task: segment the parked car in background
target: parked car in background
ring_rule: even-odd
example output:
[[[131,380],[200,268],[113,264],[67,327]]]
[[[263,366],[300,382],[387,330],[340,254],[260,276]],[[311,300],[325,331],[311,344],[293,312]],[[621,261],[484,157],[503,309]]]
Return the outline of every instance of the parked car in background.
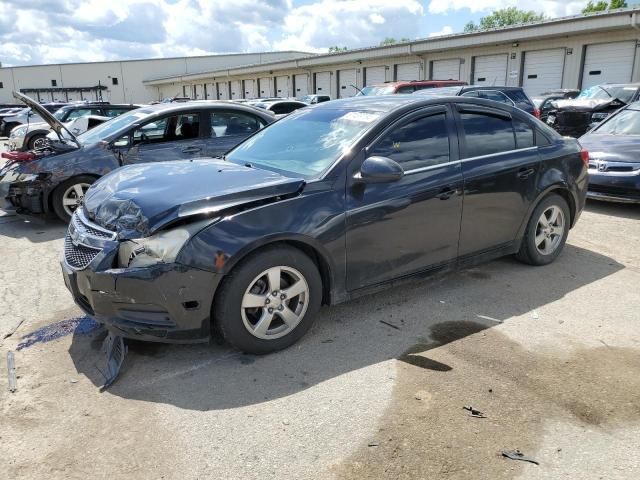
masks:
[[[538,94],[531,99],[534,105],[540,112],[540,119],[544,122],[546,122],[548,114],[553,108],[552,102],[556,100],[567,99],[571,99],[577,97],[581,91],[577,89],[559,89]]]
[[[0,136],[4,137],[8,137],[13,128],[20,125],[28,123],[40,123],[43,121],[40,116],[33,112],[31,108],[23,108],[15,112],[4,115],[0,115]]]
[[[589,151],[589,186],[587,196],[592,199],[629,203],[640,203],[640,102],[635,102],[619,110],[603,121],[592,130],[580,138],[579,142]]]
[[[456,86],[440,88],[429,90],[423,90],[415,92],[416,95],[421,95],[430,97],[459,96],[484,99],[498,102],[510,106],[514,106],[540,119],[540,113],[531,100],[521,87],[493,86],[481,86],[467,85],[465,86]]]
[[[308,94],[297,99],[297,100],[307,104],[315,104],[324,102],[332,100],[330,99],[332,98],[328,95],[312,94]]]
[[[66,237],[62,265],[65,282],[79,306],[117,335],[143,340],[171,342],[204,341],[214,329],[239,350],[260,355],[290,346],[307,332],[321,303],[336,304],[405,280],[510,254],[531,265],[545,265],[557,259],[584,206],[588,178],[585,154],[575,139],[564,139],[538,120],[516,108],[474,98],[428,98],[402,95],[382,97],[358,97],[328,102],[297,111],[262,130],[219,159],[127,166],[100,179],[87,192],[83,208],[76,209]]]
[[[415,80],[411,81],[401,81],[387,82],[380,84],[376,84],[365,87],[358,92],[357,96],[364,96],[398,94],[410,94],[420,90],[460,85],[467,85],[467,82],[455,80]]]
[[[552,102],[552,108],[547,115],[547,124],[563,135],[578,137],[620,108],[640,99],[640,83],[634,84],[606,84],[594,86],[583,90],[575,99],[559,100]]]
[[[107,102],[81,102],[67,105],[55,111],[52,115],[62,123],[66,124],[74,121],[79,118],[87,116],[93,116],[94,120],[87,123],[86,128],[83,121],[72,126],[72,131],[75,135],[82,133],[88,129],[90,122],[95,126],[98,124],[95,117],[102,117],[113,118],[126,112],[140,107],[140,105],[130,104],[111,104]],[[22,151],[30,150],[36,148],[41,148],[45,146],[47,137],[50,131],[50,125],[45,121],[26,124],[13,128],[9,136],[9,148],[13,150]],[[77,129],[74,133],[73,128]]]
[[[1,154],[10,162],[0,171],[0,199],[5,197],[9,207],[22,213],[43,214],[54,212],[60,219],[68,221],[76,208],[82,204],[85,191],[101,176],[123,165],[179,159],[186,160],[221,155],[247,137],[273,121],[273,115],[259,109],[227,102],[194,102],[161,104],[143,107],[123,114],[77,137],[63,124],[28,97],[14,93],[45,118],[58,137],[59,142],[50,142],[45,149],[26,153],[18,152]]]
[[[258,108],[264,109],[274,114],[276,118],[280,118],[289,114],[294,111],[308,106],[308,104],[300,101],[287,99],[280,99],[282,100],[259,102],[250,102],[250,104]]]

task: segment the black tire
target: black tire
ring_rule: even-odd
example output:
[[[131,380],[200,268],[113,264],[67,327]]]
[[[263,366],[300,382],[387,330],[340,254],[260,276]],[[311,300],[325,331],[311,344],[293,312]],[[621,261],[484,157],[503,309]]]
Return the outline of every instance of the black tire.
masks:
[[[67,212],[63,203],[64,197],[65,194],[70,187],[81,184],[91,185],[96,181],[95,177],[84,175],[71,178],[61,183],[54,191],[51,197],[52,201],[52,207],[54,212],[59,219],[68,224],[71,218],[71,214]]]
[[[225,278],[216,296],[213,308],[214,326],[231,345],[244,352],[258,355],[270,353],[289,347],[300,339],[309,329],[320,306],[322,297],[322,281],[315,263],[306,255],[298,249],[287,246],[275,246],[266,248],[250,255],[235,267]],[[242,301],[246,292],[257,277],[262,273],[274,267],[293,268],[302,275],[308,286],[309,295],[306,301],[306,309],[299,323],[283,336],[271,339],[259,338],[250,332],[243,317]],[[258,312],[264,312],[267,307],[254,309]],[[279,317],[274,317],[275,321],[284,324]]]
[[[46,143],[46,135],[44,134],[36,134],[29,138],[27,145],[28,149],[29,150],[33,150],[36,148],[41,148],[45,145],[38,145],[37,147],[36,143],[40,143],[40,141],[45,140]]]
[[[542,199],[534,210],[528,222],[523,240],[520,249],[515,257],[522,262],[530,265],[539,266],[550,264],[557,258],[563,249],[568,236],[570,225],[570,211],[565,199],[559,195],[552,193]],[[544,212],[554,207],[558,208],[562,213],[564,221],[564,226],[562,236],[558,235],[559,241],[553,250],[546,254],[539,250],[536,244],[536,235],[545,233],[539,230],[539,220]]]

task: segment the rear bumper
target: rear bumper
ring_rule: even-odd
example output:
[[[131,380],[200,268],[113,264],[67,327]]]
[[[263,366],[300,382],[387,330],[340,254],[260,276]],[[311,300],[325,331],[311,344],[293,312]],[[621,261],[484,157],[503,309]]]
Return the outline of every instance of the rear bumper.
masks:
[[[61,265],[65,284],[72,294],[75,302],[83,310],[116,334],[128,338],[146,341],[174,343],[190,343],[208,341],[210,334],[210,317],[213,298],[221,277],[220,275],[176,264],[161,264],[150,267],[131,269],[114,269],[96,272],[88,268],[78,271],[70,267],[63,258]]]

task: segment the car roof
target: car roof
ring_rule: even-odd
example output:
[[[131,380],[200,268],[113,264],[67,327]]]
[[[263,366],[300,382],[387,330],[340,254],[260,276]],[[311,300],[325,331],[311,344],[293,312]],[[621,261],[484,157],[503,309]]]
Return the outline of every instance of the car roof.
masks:
[[[640,83],[605,83],[603,84],[594,85],[594,86],[603,87],[629,87],[640,88]]]
[[[200,101],[179,102],[171,103],[161,103],[150,105],[145,105],[136,110],[138,113],[151,115],[169,112],[178,112],[187,111],[195,109],[234,109],[240,111],[250,112],[259,114],[266,118],[270,118],[269,112],[244,103],[239,103],[234,101],[216,100],[202,100]]]
[[[484,99],[470,97],[450,96],[434,97],[415,95],[381,95],[379,96],[356,96],[348,98],[334,100],[317,104],[310,107],[315,110],[336,110],[366,112],[391,113],[405,108],[418,107],[432,105],[441,105],[444,103],[458,103],[471,104],[505,110],[509,112],[520,112],[524,115],[529,115],[524,112],[514,107]]]
[[[439,80],[435,79],[433,80],[405,80],[391,81],[369,85],[375,87],[397,86],[410,85],[422,85],[426,84],[428,85],[438,83],[445,83],[453,85],[451,86],[462,85],[467,85],[463,80],[446,79]]]

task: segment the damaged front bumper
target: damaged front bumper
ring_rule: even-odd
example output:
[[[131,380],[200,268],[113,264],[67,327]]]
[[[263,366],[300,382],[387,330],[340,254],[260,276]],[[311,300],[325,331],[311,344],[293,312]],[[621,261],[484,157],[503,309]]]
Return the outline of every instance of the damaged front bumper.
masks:
[[[138,340],[175,343],[189,343],[207,341],[210,335],[210,319],[213,297],[222,275],[175,263],[160,263],[148,266],[131,268],[117,268],[119,243],[109,232],[94,225],[78,225],[78,216],[74,215],[65,239],[65,250],[61,265],[65,284],[72,294],[75,302],[82,310],[104,325],[116,335]]]
[[[45,184],[49,174],[36,174],[22,173],[17,169],[9,169],[4,172],[0,172],[0,208],[16,210],[19,213],[42,214],[48,211],[46,203],[42,198],[46,198],[45,191],[46,189]]]

